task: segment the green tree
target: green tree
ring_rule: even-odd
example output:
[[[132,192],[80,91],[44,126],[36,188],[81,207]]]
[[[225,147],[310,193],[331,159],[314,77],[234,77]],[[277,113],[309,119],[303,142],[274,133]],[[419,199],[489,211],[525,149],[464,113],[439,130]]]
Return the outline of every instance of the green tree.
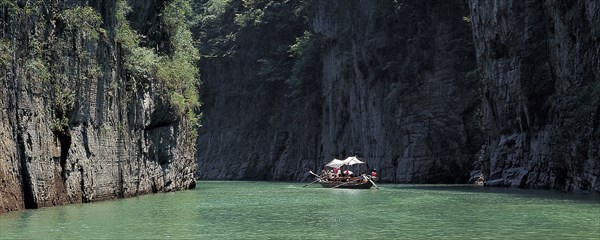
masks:
[[[125,0],[117,0],[116,18],[117,22],[116,24],[115,41],[120,44],[121,48],[124,53],[124,69],[136,77],[146,79],[151,79],[154,72],[154,68],[159,60],[158,55],[151,49],[140,46],[140,40],[141,36],[134,30],[131,27],[126,17],[132,10]]]
[[[162,21],[163,29],[168,37],[168,48],[163,54],[159,55],[152,49],[141,46],[141,37],[130,25],[127,16],[132,10],[125,0],[118,0],[116,16],[117,22],[115,40],[121,47],[124,57],[124,69],[134,77],[148,81],[156,80],[158,85],[163,86],[168,100],[180,116],[186,116],[193,126],[198,126],[198,117],[195,113],[200,105],[198,94],[199,70],[196,64],[200,56],[192,38],[191,28],[195,23],[192,6],[189,0],[173,0],[166,3],[160,16]]]
[[[196,125],[198,123],[194,113],[200,105],[197,89],[199,81],[199,70],[196,64],[200,57],[198,50],[195,46],[190,29],[195,22],[193,16],[193,10],[189,0],[174,0],[167,4],[162,14],[162,21],[166,28],[169,38],[171,54],[160,59],[157,69],[157,78],[161,80],[166,86],[171,102],[179,113],[187,115],[192,124]]]

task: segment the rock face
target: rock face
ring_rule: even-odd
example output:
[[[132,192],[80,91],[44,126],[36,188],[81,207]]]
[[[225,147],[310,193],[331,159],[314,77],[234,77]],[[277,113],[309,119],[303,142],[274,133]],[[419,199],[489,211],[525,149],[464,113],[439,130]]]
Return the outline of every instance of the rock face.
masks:
[[[121,69],[123,61],[119,47],[114,43],[115,1],[89,1],[89,5],[99,12],[106,32],[99,31],[97,39],[90,40],[83,29],[69,29],[66,24],[66,9],[70,9],[77,5],[76,1],[53,1],[48,2],[24,1],[25,6],[4,4],[0,13],[2,42],[8,51],[3,53],[0,74],[0,151],[0,213],[15,210],[94,201],[165,191],[183,190],[194,187],[195,157],[194,139],[183,118],[173,117],[172,107],[161,100],[160,91],[152,84],[142,89],[131,89],[131,79],[126,79]],[[23,9],[31,9],[27,14]]]
[[[469,26],[461,19],[467,8],[456,1],[412,1],[405,3],[358,1],[351,4],[339,2],[321,1],[313,26],[317,33],[321,33],[328,44],[323,50],[323,74],[322,85],[323,107],[321,139],[323,162],[333,157],[356,154],[369,160],[370,166],[382,170],[382,181],[428,183],[440,182],[453,183],[465,181],[464,171],[470,168],[470,160],[475,149],[469,147],[478,143],[478,133],[474,116],[477,108],[476,81],[467,77],[467,73],[475,69]]]
[[[205,117],[198,138],[198,159],[197,176],[206,179],[244,179],[267,180],[298,180],[306,177],[307,169],[315,169],[320,157],[318,142],[320,130],[320,92],[310,92],[300,101],[286,97],[288,93],[284,82],[276,76],[264,76],[261,71],[267,59],[283,63],[283,71],[288,77],[291,63],[288,59],[287,49],[293,44],[296,36],[300,36],[306,26],[294,19],[284,22],[280,18],[267,24],[240,32],[237,36],[235,55],[200,59],[203,83],[201,98],[204,102],[202,111]],[[221,28],[227,23],[234,24],[232,16],[228,22],[220,23]],[[275,50],[284,48],[280,53]],[[281,11],[280,7],[273,11]]]
[[[489,185],[538,188],[550,188],[571,191],[600,191],[600,76],[600,3],[591,0],[573,1],[545,0],[533,1],[481,1],[471,0],[470,6],[477,57],[482,80],[484,118],[488,140],[482,149],[474,176],[485,174]]]
[[[266,92],[256,91],[257,86],[265,85],[264,78],[258,73],[260,57],[254,55],[255,44],[239,45],[238,55],[231,58],[203,59],[205,121],[198,140],[198,176],[207,179],[254,179],[305,180],[311,177],[307,172],[317,170],[334,157],[340,158],[355,155],[367,159],[370,167],[380,169],[382,181],[423,183],[442,182],[451,183],[466,182],[481,141],[482,134],[475,116],[479,107],[477,78],[468,76],[476,67],[470,25],[461,19],[468,14],[468,6],[457,1],[316,1],[311,5],[310,24],[306,27],[318,41],[317,67],[314,75],[315,89],[304,93],[303,104],[290,98],[286,88],[271,82]],[[246,35],[240,35],[240,42],[264,43],[262,38],[256,39]],[[293,37],[302,35],[301,29],[290,33],[292,39],[280,39],[280,45],[293,43]]]

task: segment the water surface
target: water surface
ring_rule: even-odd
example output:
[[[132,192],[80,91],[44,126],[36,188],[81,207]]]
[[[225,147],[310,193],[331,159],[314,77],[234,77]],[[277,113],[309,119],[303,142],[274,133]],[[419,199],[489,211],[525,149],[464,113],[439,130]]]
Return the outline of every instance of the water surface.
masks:
[[[245,182],[210,182],[198,182],[198,189],[172,193],[165,193],[87,204],[70,205],[9,213],[0,215],[0,239],[166,239],[170,238],[223,239],[257,238],[292,239],[355,239],[368,238],[383,239],[392,238],[425,239],[600,239],[600,195],[513,189],[495,189],[467,186],[445,185],[382,185],[380,190],[323,189],[315,185],[303,188],[301,183]]]

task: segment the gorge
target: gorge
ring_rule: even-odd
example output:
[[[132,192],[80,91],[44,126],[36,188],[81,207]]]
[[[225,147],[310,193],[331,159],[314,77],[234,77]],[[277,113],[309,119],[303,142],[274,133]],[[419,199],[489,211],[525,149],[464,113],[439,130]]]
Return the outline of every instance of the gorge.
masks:
[[[311,0],[279,1],[241,0],[85,0],[0,0],[0,152],[0,213],[22,209],[134,196],[148,193],[195,188],[195,179],[304,181],[311,179],[308,170],[318,170],[331,159],[357,155],[380,171],[382,183],[468,183],[482,174],[490,186],[600,192],[600,3],[593,0],[478,1],[359,0],[345,1]]]

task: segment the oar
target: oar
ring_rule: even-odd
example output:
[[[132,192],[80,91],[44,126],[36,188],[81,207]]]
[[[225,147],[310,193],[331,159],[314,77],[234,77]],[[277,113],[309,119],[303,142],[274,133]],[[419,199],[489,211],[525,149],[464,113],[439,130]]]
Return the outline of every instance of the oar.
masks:
[[[367,177],[367,178],[377,189],[381,189],[373,182],[375,181],[372,181],[370,177]]]
[[[305,187],[316,182],[320,180],[321,179],[318,179],[305,185],[302,187]]]
[[[322,177],[316,174],[311,171],[309,171],[309,173],[315,176],[320,179]]]
[[[359,180],[353,180],[355,181],[345,182],[345,183],[334,186],[333,188],[336,188],[344,185],[358,181]]]

